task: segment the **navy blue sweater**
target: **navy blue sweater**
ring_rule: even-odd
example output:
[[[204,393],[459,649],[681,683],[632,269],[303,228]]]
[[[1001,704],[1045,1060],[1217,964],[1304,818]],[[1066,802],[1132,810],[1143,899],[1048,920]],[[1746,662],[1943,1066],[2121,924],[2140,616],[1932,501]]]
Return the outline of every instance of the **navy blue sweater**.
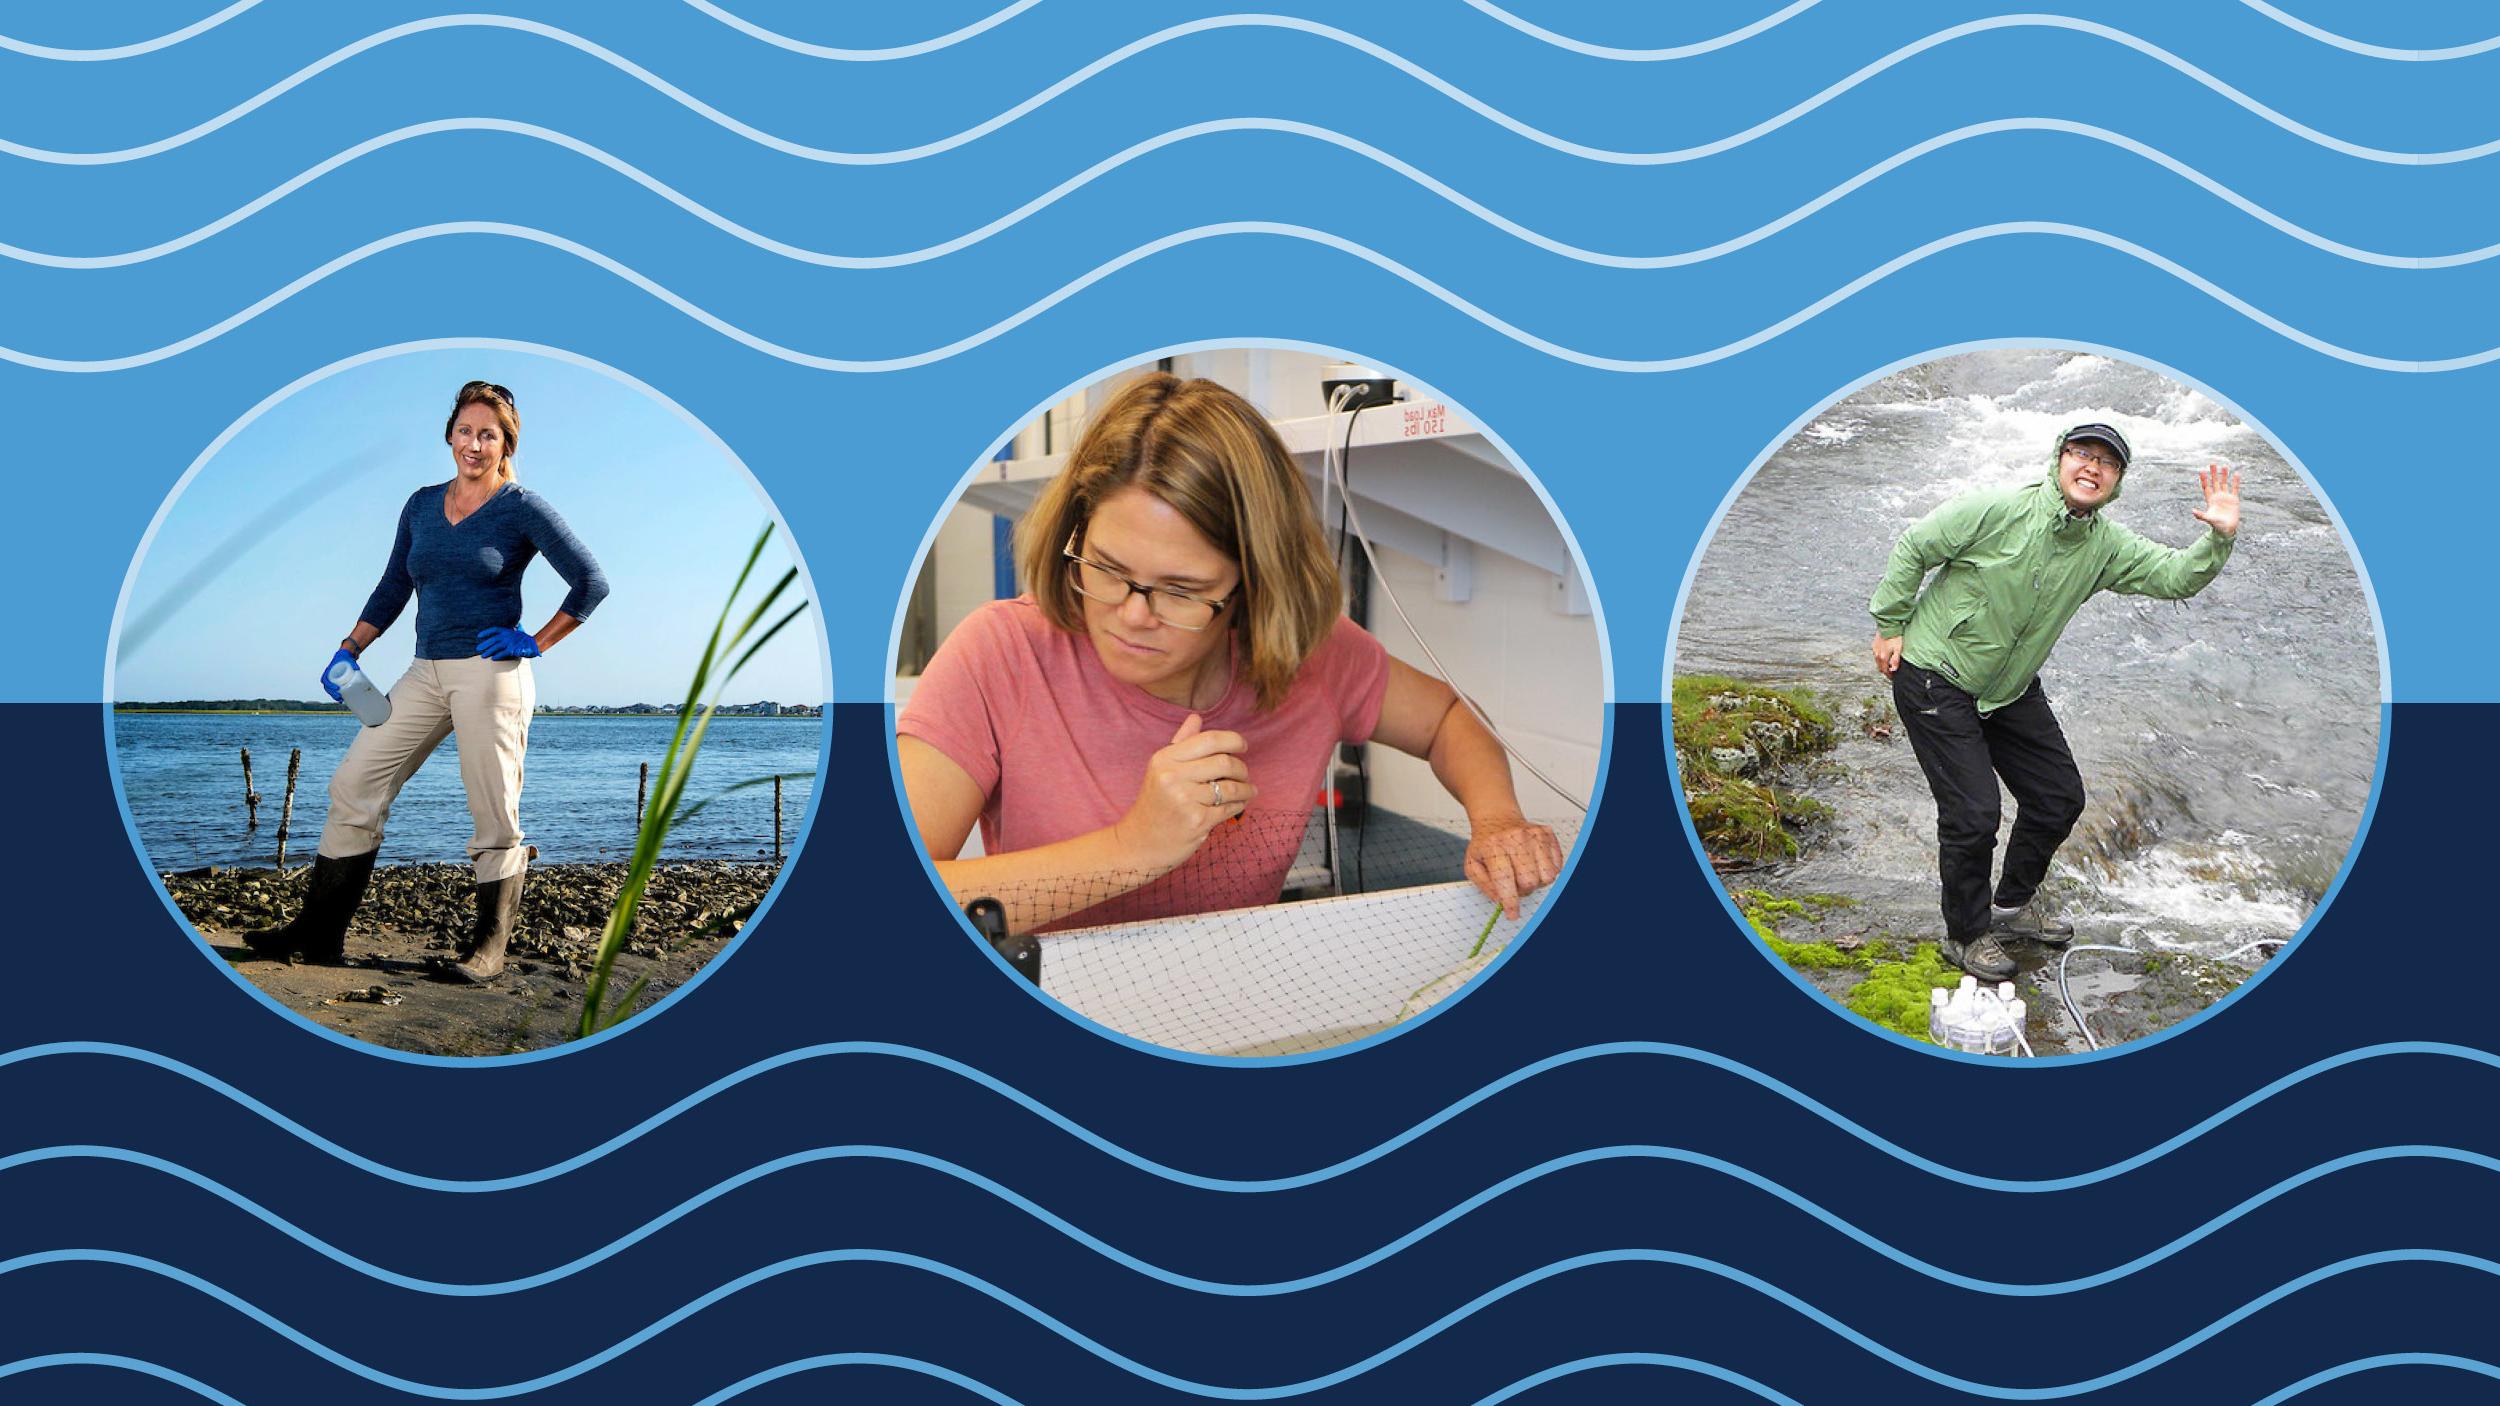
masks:
[[[585,620],[610,589],[596,561],[543,499],[512,482],[456,525],[443,516],[448,483],[420,488],[404,504],[387,567],[359,617],[377,631],[386,630],[403,611],[413,591],[419,598],[415,657],[432,660],[475,657],[479,629],[521,625],[523,573],[534,556],[542,555],[570,587],[560,609]]]

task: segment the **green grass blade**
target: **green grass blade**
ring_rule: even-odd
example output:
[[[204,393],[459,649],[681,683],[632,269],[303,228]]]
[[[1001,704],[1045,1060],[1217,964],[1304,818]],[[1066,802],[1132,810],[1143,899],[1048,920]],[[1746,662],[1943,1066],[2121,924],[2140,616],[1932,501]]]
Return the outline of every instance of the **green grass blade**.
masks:
[[[630,1015],[637,1001],[648,986],[649,974],[645,973],[633,982],[608,1013],[599,1023],[601,1028],[608,1028],[620,1023]]]
[[[794,607],[759,636],[731,667],[728,677],[732,677],[777,634],[807,609],[806,603]]]
[[[606,1000],[617,956],[621,953],[650,884],[667,835],[676,822],[699,811],[709,800],[682,811],[681,804],[692,766],[719,706],[719,693],[767,641],[807,607],[801,602],[740,653],[740,645],[781,595],[798,580],[795,567],[787,571],[732,630],[732,617],[774,528],[769,522],[757,537],[699,659],[683,703],[616,900],[603,927],[599,951],[587,984],[577,1034],[585,1037],[624,1019],[647,984],[646,975],[612,1005]],[[725,670],[715,671],[720,661],[734,653],[737,659]]]
[[[1472,960],[1481,954],[1496,924],[1502,915],[1501,905],[1497,901],[1467,958]]]

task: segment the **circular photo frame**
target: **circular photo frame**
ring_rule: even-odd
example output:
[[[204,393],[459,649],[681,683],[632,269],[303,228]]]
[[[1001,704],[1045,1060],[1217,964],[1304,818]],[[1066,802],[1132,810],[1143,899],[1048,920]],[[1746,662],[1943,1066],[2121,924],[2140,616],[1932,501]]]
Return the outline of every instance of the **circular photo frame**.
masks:
[[[897,624],[897,784],[936,885],[1000,960],[1064,1012],[1149,1049],[1211,1059],[1316,1056],[1425,1017],[1504,958],[1566,872],[1602,768],[1608,707],[1603,629],[1575,548],[1543,492],[1494,437],[1444,397],[1399,375],[1306,347],[1193,347],[1089,377],[999,440],[934,528]]]
[[[2289,950],[2331,898],[2365,829],[2385,744],[2385,653],[2365,573],[2330,504],[2288,452],[2219,398],[2171,373],[2098,349],[1996,346],[1937,355],[1882,373],[1801,421],[1731,492],[1686,580],[1670,649],[1669,742],[1691,836],[1747,936],[1801,985],[1875,1030],[1976,1057],[2088,1055],[2156,1038],[2230,999]]]
[[[813,813],[827,722],[827,653],[798,557],[759,486],[717,437],[647,386],[568,353],[507,343],[431,344],[370,352],[312,374],[259,404],[200,455],[159,512],[128,574],[110,651],[107,730],[125,825],[166,902],[238,984],[272,1007],[356,1046],[428,1062],[552,1053],[632,1023],[707,972],[769,903]]]

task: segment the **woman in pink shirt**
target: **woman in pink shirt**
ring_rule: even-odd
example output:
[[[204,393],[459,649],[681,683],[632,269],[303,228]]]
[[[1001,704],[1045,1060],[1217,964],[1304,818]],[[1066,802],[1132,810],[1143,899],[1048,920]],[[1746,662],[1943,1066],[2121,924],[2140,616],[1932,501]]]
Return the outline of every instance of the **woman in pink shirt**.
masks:
[[[1299,471],[1264,416],[1219,384],[1155,373],[1130,384],[1100,410],[1062,471],[1018,526],[1017,559],[1030,595],[977,609],[940,646],[897,722],[899,770],[923,845],[958,904],[986,895],[1005,903],[1013,932],[1251,906],[1277,900],[1336,745],[1376,739],[1426,760],[1470,818],[1465,874],[1515,917],[1519,897],[1556,879],[1563,859],[1553,831],[1521,816],[1501,745],[1446,684],[1402,663],[1342,614],[1336,566]],[[977,821],[985,855],[957,858]]]

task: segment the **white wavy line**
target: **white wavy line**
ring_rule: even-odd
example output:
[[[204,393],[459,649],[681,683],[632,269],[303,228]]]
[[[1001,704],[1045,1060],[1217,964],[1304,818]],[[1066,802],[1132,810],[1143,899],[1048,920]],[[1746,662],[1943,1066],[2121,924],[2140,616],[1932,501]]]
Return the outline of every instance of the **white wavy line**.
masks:
[[[1587,56],[1615,61],[1636,62],[1670,61],[1714,52],[1759,35],[1814,7],[1820,0],[1798,0],[1750,24],[1709,39],[1671,47],[1640,49],[1616,48],[1573,39],[1533,23],[1486,0],[1462,0],[1466,4],[1502,24],[1549,45]]]
[[[0,345],[0,359],[41,370],[79,373],[111,372],[151,365],[204,345],[343,269],[398,246],[450,235],[483,234],[519,239],[568,253],[617,276],[707,327],[755,351],[806,368],[852,374],[875,374],[936,364],[995,340],[1104,279],[1163,251],[1206,240],[1241,235],[1263,235],[1301,240],[1344,252],[1391,274],[1495,332],[1545,355],[1593,369],[1639,374],[1687,370],[1730,358],[1777,338],[1901,270],[1961,245],[2013,235],[2050,235],[2101,245],[2163,271],[2275,333],[2318,353],[2361,367],[2407,373],[2432,373],[2466,369],[2500,360],[2500,346],[2444,359],[2399,359],[2354,351],[2300,330],[2166,257],[2120,237],[2080,226],[2051,222],[2002,222],[1943,236],[1902,254],[1760,331],[1703,352],[1668,358],[1627,359],[1582,352],[1533,333],[1490,312],[1383,253],[1326,231],[1270,221],[1235,221],[1195,227],[1142,244],[1092,269],[1004,319],[936,348],[897,357],[860,359],[826,357],[792,348],[744,330],[603,253],[552,232],[496,222],[445,222],[382,237],[341,255],[206,329],[152,350],[106,359],[54,358]]]
[[[2353,40],[2297,18],[2263,0],[2240,0],[2249,8],[2307,37],[2356,54],[2383,59],[2414,62],[2435,62],[2467,57],[2500,49],[2500,36],[2464,44],[2434,49],[2410,49],[2381,46]]]
[[[1768,31],[1814,7],[1820,0],[1798,0],[1756,22],[1713,38],[1683,45],[1646,49],[1619,48],[1580,41],[1534,24],[1486,0],[1464,0],[1468,5],[1524,35],[1576,53],[1615,61],[1648,62],[1681,59],[1727,48]],[[1039,4],[1041,0],[1018,0],[992,15],[926,41],[879,49],[847,49],[796,40],[749,21],[705,0],[685,0],[694,9],[760,41],[803,55],[839,61],[863,62],[899,59],[935,52],[973,38]],[[2240,0],[2248,8],[2311,39],[2360,55],[2394,61],[2435,62],[2474,56],[2500,49],[2500,36],[2439,48],[2400,48],[2357,41],[2295,17],[2264,0]],[[71,49],[39,45],[0,34],[0,49],[61,61],[111,61],[165,49],[209,31],[259,4],[261,0],[237,0],[225,9],[181,29],[147,41],[102,49]]]
[[[907,45],[873,49],[847,49],[801,42],[770,31],[705,0],[684,0],[688,5],[713,19],[761,41],[808,56],[842,61],[871,62],[907,58],[935,52],[973,38],[1039,4],[1041,0],[1017,0],[994,14],[937,37]],[[153,39],[110,48],[74,49],[39,45],[0,34],[0,49],[40,58],[64,61],[110,61],[167,49],[213,29],[259,4],[261,0],[236,0],[225,9],[181,29]]]
[[[1374,162],[1515,239],[1572,261],[1599,267],[1646,270],[1693,266],[1736,252],[1780,233],[1912,161],[1965,141],[2009,132],[2038,131],[2077,136],[2117,147],[2162,167],[2289,237],[2349,261],[2385,268],[2419,270],[2466,266],[2500,256],[2500,242],[2450,254],[2414,256],[2382,253],[2334,240],[2295,223],[2149,144],[2106,128],[2054,118],[2011,118],[1962,126],[1906,148],[1784,214],[1739,235],[1696,249],[1653,256],[1601,252],[1547,236],[1486,206],[1402,159],[1361,140],[1326,127],[1287,119],[1244,117],[1189,124],[1136,142],[981,226],[939,243],[891,254],[853,255],[818,251],[778,240],[730,219],[601,148],[552,128],[497,118],[450,118],[400,128],[349,147],[220,218],[184,234],[140,249],[105,255],[65,255],[29,250],[0,241],[0,257],[65,270],[133,266],[178,252],[215,236],[320,178],[366,155],[406,141],[456,130],[494,132],[542,141],[588,158],[751,247],[814,266],[858,270],[911,266],[962,251],[1021,223],[1113,171],[1166,147],[1208,135],[1246,131],[1270,132],[1318,140]]]
[[[261,0],[237,0],[225,8],[178,30],[152,39],[109,48],[75,49],[39,45],[0,34],[0,49],[32,57],[61,61],[88,62],[118,60],[168,48],[204,33],[255,7]]]
[[[157,155],[209,135],[340,62],[401,37],[449,27],[503,28],[554,40],[611,66],[721,127],[768,148],[815,162],[843,165],[899,164],[951,151],[999,130],[1121,62],[1183,37],[1230,28],[1272,28],[1305,33],[1358,51],[1405,74],[1489,121],[1549,149],[1595,162],[1638,166],[1678,164],[1736,149],[1794,122],[1892,67],[1956,39],[1996,30],[2031,27],[2066,30],[2105,39],[2154,59],[2288,133],[2338,153],[2389,165],[2449,165],[2500,152],[2500,139],[2443,152],[2402,152],[2347,142],[2299,122],[2160,47],[2109,26],[2056,15],[2008,15],[1966,22],[1904,45],[1774,116],[1727,137],[1685,148],[1637,153],[1597,147],[1557,137],[1495,108],[1402,56],[1361,37],[1317,22],[1282,16],[1226,15],[1174,25],[1123,46],[983,122],[932,142],[880,152],[848,152],[811,146],[766,133],[707,104],[601,45],[549,25],[504,16],[458,15],[408,22],[345,46],[215,117],[159,141],[105,152],[66,152],[0,139],[0,152],[50,164],[111,165]]]
[[[942,50],[979,35],[1038,5],[1042,0],[1017,0],[991,15],[934,38],[907,45],[874,49],[837,48],[799,41],[742,18],[706,0],[684,0],[694,9],[757,40],[809,57],[848,62],[874,62],[910,58]]]
[[[1648,62],[1679,59],[1724,48],[1767,31],[1813,7],[1820,0],[1800,0],[1752,24],[1710,40],[1679,46],[1649,49],[1618,48],[1577,40],[1529,22],[1486,0],[1462,0],[1471,7],[1529,37],[1579,54],[1613,61]],[[2291,15],[2264,0],[2240,0],[2248,8],[2311,39],[2363,56],[2409,62],[2446,61],[2500,49],[2500,37],[2437,49],[2399,48],[2358,42]]]

